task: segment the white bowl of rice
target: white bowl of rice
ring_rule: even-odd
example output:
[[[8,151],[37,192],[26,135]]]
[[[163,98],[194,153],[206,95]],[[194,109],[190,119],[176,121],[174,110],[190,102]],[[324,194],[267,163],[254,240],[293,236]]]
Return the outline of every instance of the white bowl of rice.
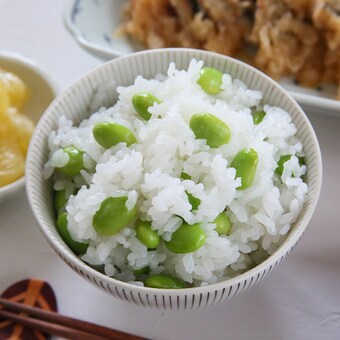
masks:
[[[63,260],[82,277],[113,296],[137,305],[162,309],[192,309],[224,301],[243,292],[261,280],[281,262],[301,238],[313,214],[321,188],[322,172],[321,154],[316,136],[308,119],[296,102],[275,82],[254,68],[232,58],[209,52],[190,49],[162,49],[141,52],[112,60],[86,75],[59,96],[44,114],[35,130],[27,157],[26,186],[31,207],[46,239]],[[230,136],[214,144],[206,133],[208,128],[198,131],[192,123],[199,114],[208,114],[222,126],[227,126]],[[103,124],[118,126],[133,136],[133,141],[122,140],[106,146],[96,137],[95,128]],[[257,156],[252,178],[245,188],[242,183],[245,179],[235,160],[240,151],[251,149]],[[217,92],[209,93],[200,82],[204,66],[222,72]],[[134,95],[149,93],[156,99],[146,108],[148,117],[141,116],[133,102]],[[73,156],[65,151],[71,146],[80,154],[81,165],[77,172],[75,163],[69,164]],[[94,217],[105,212],[104,202],[125,201],[123,206],[113,205],[102,219]],[[59,231],[59,215],[64,214],[64,220],[71,243]],[[139,224],[143,225],[156,242],[148,243]],[[56,208],[56,192],[61,192],[65,200]],[[223,216],[229,226],[218,227],[218,217]],[[262,115],[258,122],[253,116],[260,111]],[[74,250],[72,241],[84,248]]]

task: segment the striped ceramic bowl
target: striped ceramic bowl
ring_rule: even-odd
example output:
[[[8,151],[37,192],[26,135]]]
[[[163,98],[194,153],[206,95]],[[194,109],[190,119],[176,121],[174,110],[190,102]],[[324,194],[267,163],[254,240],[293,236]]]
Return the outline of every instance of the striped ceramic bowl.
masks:
[[[322,166],[319,145],[311,124],[297,103],[275,82],[259,71],[241,62],[222,55],[204,51],[187,49],[163,49],[147,51],[129,55],[113,60],[84,76],[56,99],[41,118],[31,142],[27,159],[26,174],[26,186],[31,207],[43,233],[51,246],[68,265],[82,277],[113,296],[137,305],[162,309],[191,309],[215,304],[224,301],[245,291],[260,281],[275,268],[290,252],[301,238],[311,218],[317,202],[321,186]],[[237,277],[218,283],[202,287],[173,290],[140,287],[108,277],[88,266],[70,251],[58,234],[55,227],[55,217],[52,204],[52,185],[42,178],[42,168],[48,157],[48,136],[52,130],[56,129],[58,117],[62,114],[77,123],[90,115],[89,109],[94,97],[104,106],[111,106],[117,99],[117,94],[110,87],[106,92],[102,85],[113,81],[117,84],[125,86],[132,84],[136,76],[153,77],[158,73],[166,74],[169,63],[174,61],[177,67],[186,69],[192,58],[203,60],[205,65],[217,68],[244,82],[249,88],[263,91],[264,102],[281,107],[289,112],[298,130],[297,135],[303,142],[308,170],[305,181],[310,189],[302,212],[284,241],[274,254],[257,266]],[[95,95],[101,87],[100,97]]]

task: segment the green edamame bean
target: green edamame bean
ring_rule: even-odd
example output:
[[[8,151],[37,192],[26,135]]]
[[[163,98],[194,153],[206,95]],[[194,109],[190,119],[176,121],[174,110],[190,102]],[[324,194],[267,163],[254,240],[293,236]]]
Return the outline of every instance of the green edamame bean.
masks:
[[[184,172],[182,172],[180,176],[182,179],[187,180],[191,180],[192,179],[190,175]]]
[[[213,222],[214,223],[216,224],[215,231],[219,233],[217,234],[224,235],[229,235],[232,225],[229,216],[225,214],[227,213],[222,212],[217,216]]]
[[[105,275],[106,275],[105,272],[105,265],[95,265],[87,263],[87,265],[88,265],[95,270]]]
[[[300,166],[305,165],[305,158],[303,157],[298,156],[299,164]],[[303,175],[300,177],[304,179],[305,176],[307,172],[307,170],[304,175]]]
[[[66,193],[65,189],[60,191],[55,191],[54,194],[54,200],[53,200],[55,211],[58,214],[65,206],[67,202]]]
[[[60,213],[65,211],[65,208],[70,196],[76,194],[76,192],[80,189],[74,189],[70,195],[66,195],[66,191],[65,189],[63,190],[54,192],[53,202],[56,214],[59,215]]]
[[[59,216],[57,220],[57,230],[59,233],[61,237],[70,249],[77,255],[81,255],[86,253],[88,246],[88,244],[75,241],[71,236],[67,228],[67,213],[63,212]]]
[[[203,67],[201,71],[200,72],[200,77],[198,81],[197,82],[206,93],[211,94],[216,94],[220,92],[221,91],[222,79],[223,73],[215,68]]]
[[[117,233],[132,221],[135,217],[137,213],[137,209],[136,204],[130,211],[126,207],[127,196],[121,196],[119,197],[109,197],[102,202],[99,208],[94,215],[92,221],[93,227],[95,231],[102,235],[109,236],[113,235]]]
[[[146,287],[156,288],[163,289],[176,289],[187,288],[187,284],[181,280],[178,279],[168,275],[162,274],[157,274],[159,275],[155,275],[148,277],[144,283]]]
[[[156,230],[151,229],[151,222],[147,221],[138,220],[136,224],[136,231],[137,237],[141,243],[143,243],[147,248],[152,249],[156,249],[159,244],[161,239]]]
[[[199,223],[191,225],[187,224],[188,223],[183,223],[172,235],[171,240],[165,242],[166,247],[171,251],[175,253],[188,253],[196,251],[204,245],[206,240],[206,234],[201,228]]]
[[[284,163],[288,161],[289,159],[290,161],[291,155],[284,155],[282,156],[281,156],[277,164],[277,168],[275,169],[275,173],[276,173],[281,176],[282,176],[284,168]]]
[[[72,145],[62,148],[63,152],[67,154],[69,158],[68,162],[65,165],[61,167],[56,167],[57,171],[68,176],[72,177],[77,175],[81,172],[80,171],[84,169],[83,157],[84,153]]]
[[[237,153],[231,163],[231,167],[236,168],[236,178],[239,177],[241,178],[241,186],[236,189],[243,190],[248,188],[252,185],[256,172],[258,161],[258,154],[254,149],[250,148],[244,148]]]
[[[133,271],[135,276],[144,275],[149,273],[150,269],[150,267],[148,266],[138,269],[136,269]]]
[[[148,108],[154,105],[154,103],[158,103],[158,104],[162,103],[162,101],[153,95],[149,93],[141,92],[142,93],[135,94],[132,98],[132,103],[136,111],[140,116],[146,120],[148,120],[151,118],[151,114],[149,113]]]
[[[299,164],[300,166],[305,165],[305,161],[304,157],[297,156],[299,161]]]
[[[275,173],[276,173],[281,176],[282,176],[284,168],[284,163],[291,159],[292,155],[284,155],[282,156],[281,156],[277,164],[277,168],[275,169]],[[302,157],[297,157],[299,162],[299,164],[300,166],[305,164],[304,158]]]
[[[192,207],[192,210],[197,210],[200,204],[201,204],[201,200],[198,198],[193,196],[191,193],[187,192],[186,192],[188,199],[188,200]]]
[[[267,114],[262,110],[258,110],[260,111],[256,111],[252,114],[253,118],[253,123],[256,125],[260,124],[265,116]]]
[[[208,113],[200,113],[198,114],[194,114],[191,118],[189,124],[197,139],[205,139],[207,144],[212,148],[217,148],[224,144],[230,143],[231,136],[231,132],[229,126],[221,120],[212,114]]]
[[[95,125],[93,129],[93,135],[98,144],[107,149],[119,143],[126,143],[128,147],[133,144],[137,143],[135,135],[126,127],[116,123],[103,122]]]

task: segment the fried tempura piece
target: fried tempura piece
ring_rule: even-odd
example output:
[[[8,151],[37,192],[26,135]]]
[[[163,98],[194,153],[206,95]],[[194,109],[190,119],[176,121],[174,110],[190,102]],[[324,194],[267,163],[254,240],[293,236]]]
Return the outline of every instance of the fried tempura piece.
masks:
[[[308,55],[305,60],[305,62],[294,75],[296,79],[301,85],[309,87],[317,87],[322,81],[324,76],[323,75],[325,71],[325,65],[324,60],[325,58],[326,44],[323,38],[319,36],[319,39],[317,45],[315,45],[312,51]]]
[[[316,0],[315,5],[313,13],[313,20],[316,26],[325,32],[326,41],[328,46],[330,50],[334,50],[340,48],[340,0]]]
[[[321,81],[323,72],[322,49],[322,38],[316,28],[288,7],[286,3],[281,0],[258,0],[254,27],[251,38],[259,47],[254,59],[255,65],[273,77],[277,79],[290,74],[297,74],[300,82],[309,86],[315,86]]]
[[[214,25],[215,29],[206,37],[206,40],[203,44],[203,48],[205,49],[214,51],[229,55],[234,55],[244,44],[251,30],[251,21],[249,18],[254,8],[252,1],[228,0],[199,0],[198,3],[206,15]]]
[[[249,20],[248,13],[253,7],[253,2],[249,0],[199,0],[195,1],[191,0],[132,0],[128,9],[128,20],[123,28],[123,32],[127,33],[149,48],[166,47],[189,47],[206,49],[231,55],[235,53],[243,44],[251,28],[251,21]]]
[[[290,10],[294,12],[294,14],[300,18],[310,18],[314,7],[315,0],[282,0],[285,4]]]
[[[190,3],[190,1],[176,0],[170,0],[170,5],[173,7],[177,14],[179,18],[180,22],[183,26],[187,24],[192,20],[193,14],[193,9]]]
[[[170,7],[169,0],[138,0],[136,1],[131,1],[126,11],[129,16],[128,20],[123,29],[127,33],[144,45],[150,48],[158,48],[165,47],[167,42],[171,45],[176,46],[176,38],[175,33],[179,20],[174,13],[170,11]]]
[[[336,83],[338,84],[337,95],[337,99],[340,100],[340,49],[339,49],[331,51],[327,51],[325,58],[325,65],[326,69],[324,77],[324,81],[330,83]]]
[[[327,45],[325,48],[325,56],[324,61],[325,69],[323,81],[327,83],[338,83],[338,90],[337,99],[340,100],[340,0],[315,0],[315,6],[312,15],[314,24],[323,34]]]

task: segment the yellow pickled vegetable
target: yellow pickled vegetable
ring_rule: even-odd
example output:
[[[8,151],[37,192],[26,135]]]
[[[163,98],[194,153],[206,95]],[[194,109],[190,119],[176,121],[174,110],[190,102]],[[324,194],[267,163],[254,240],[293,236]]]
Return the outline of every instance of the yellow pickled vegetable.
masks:
[[[34,126],[33,122],[26,116],[18,112],[14,109],[12,110],[8,110],[9,114],[8,116],[12,126],[11,130],[14,136],[16,136],[16,139],[20,149],[23,154],[26,155],[28,146],[32,135],[33,134]]]
[[[4,83],[0,82],[0,115],[6,112],[10,104],[9,97],[7,90],[7,88]],[[2,123],[2,120],[1,121]]]
[[[34,129],[33,121],[17,110],[23,105],[27,98],[27,90],[26,86],[21,79],[12,73],[7,72],[0,69],[0,187],[10,184],[24,175],[25,162],[25,158],[30,139]]]
[[[4,186],[13,182],[18,179],[24,175],[25,160],[24,156],[19,148],[17,144],[13,143],[14,142],[10,138],[6,140],[1,138],[0,143],[0,187]]]
[[[0,74],[0,83],[1,83],[6,87],[10,102],[10,106],[13,106],[17,108],[21,108],[26,101],[27,99],[27,88],[23,81],[17,76],[11,72],[1,71]]]

